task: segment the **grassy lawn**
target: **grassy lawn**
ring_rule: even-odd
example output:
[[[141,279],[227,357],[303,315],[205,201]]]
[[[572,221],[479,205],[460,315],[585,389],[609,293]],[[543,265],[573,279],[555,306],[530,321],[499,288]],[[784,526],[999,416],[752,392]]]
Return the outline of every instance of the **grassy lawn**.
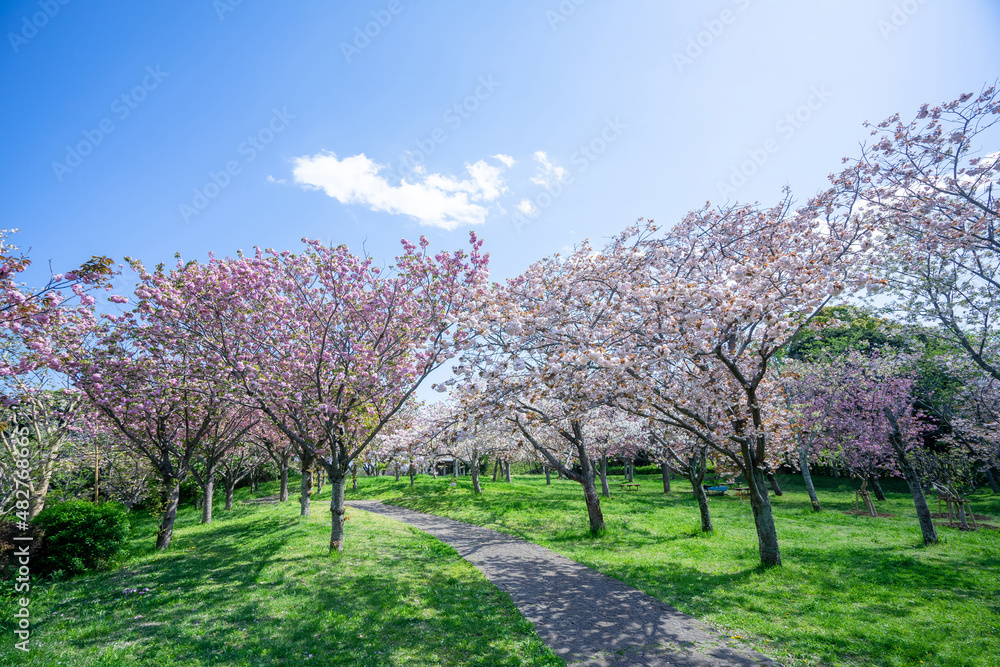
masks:
[[[843,512],[854,507],[853,485],[846,480],[817,479],[824,513],[814,514],[798,477],[780,477],[786,495],[773,499],[784,566],[766,570],[760,569],[750,503],[727,497],[711,498],[715,534],[700,534],[697,507],[686,484],[675,480],[672,493],[664,496],[658,475],[636,479],[643,484],[639,493],[621,493],[613,486],[613,499],[601,501],[608,529],[604,537],[589,536],[580,485],[562,480],[546,486],[542,477],[516,476],[511,484],[485,482],[483,496],[473,496],[469,478],[460,478],[456,487],[449,486],[451,479],[418,478],[416,487],[389,477],[359,479],[359,489],[348,498],[378,498],[399,505],[497,529],[548,547],[617,578],[749,642],[753,647],[788,664],[970,667],[1000,665],[1000,531],[965,532],[940,526],[941,545],[923,548],[912,501],[903,484],[887,484],[888,501],[877,504],[879,512],[892,513],[894,518],[857,517]],[[1000,519],[1000,498],[981,490],[972,499],[974,511]]]
[[[32,651],[27,655],[13,649],[11,587],[6,581],[0,603],[0,665],[132,666],[137,665],[484,665],[561,665],[505,596],[447,546],[398,522],[352,510],[345,553],[329,557],[329,505],[315,504],[312,519],[300,520],[295,500],[282,505],[240,506],[230,513],[217,508],[215,523],[200,526],[194,508],[182,509],[170,551],[154,553],[155,521],[139,517],[131,558],[116,570],[57,582],[35,582],[31,592]],[[277,489],[262,488],[262,496]]]

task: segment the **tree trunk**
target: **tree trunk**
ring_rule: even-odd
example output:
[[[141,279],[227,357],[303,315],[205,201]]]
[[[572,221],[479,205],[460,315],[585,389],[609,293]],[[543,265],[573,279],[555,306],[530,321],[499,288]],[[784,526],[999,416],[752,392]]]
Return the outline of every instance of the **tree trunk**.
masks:
[[[627,478],[628,483],[634,483],[634,461],[628,460],[626,465],[628,480]]]
[[[783,494],[781,489],[773,473],[767,473],[767,478],[771,488],[776,496],[782,496]]]
[[[551,481],[550,468],[547,466],[545,466],[544,469],[546,481],[546,485],[551,485]]]
[[[39,515],[44,509],[47,495],[53,473],[56,457],[51,456],[51,452],[47,452],[49,455],[45,463],[42,467],[42,478],[39,483],[33,490],[29,499],[28,520],[29,522]]]
[[[202,486],[202,513],[201,524],[210,524],[212,521],[212,514],[214,494],[214,482],[215,472],[213,468],[208,468],[205,473],[204,482]]]
[[[781,565],[780,551],[768,492],[766,475],[762,471],[751,468],[747,476],[750,487],[750,497],[758,539],[761,564],[767,566]]]
[[[224,509],[231,512],[233,504],[233,498],[234,490],[236,482],[235,479],[232,481],[226,481],[225,486],[225,505]]]
[[[169,494],[162,521],[157,536],[156,548],[160,550],[164,550],[168,548],[171,540],[179,502],[180,488],[181,480],[177,479],[172,479],[168,482],[169,486]]]
[[[509,483],[511,482],[510,461],[506,461],[504,464],[504,474],[505,482]]]
[[[470,468],[474,493],[479,496],[482,492],[479,477],[480,473],[478,459],[475,459],[475,462]]]
[[[289,467],[286,459],[282,464],[280,472],[280,483],[279,502],[286,502],[288,499],[288,483]]]
[[[499,459],[495,459],[494,464],[492,478],[492,482],[496,482],[498,478],[498,467],[500,462]]]
[[[809,466],[808,450],[804,447],[798,447],[799,463],[804,483],[811,502],[812,508],[814,512],[820,512],[822,509],[815,490]]]
[[[325,479],[325,472],[323,468],[317,466],[316,473],[317,480],[316,495],[321,494]]]
[[[873,475],[868,477],[869,484],[872,488],[874,493],[877,500],[882,501],[886,501],[886,497],[882,488],[880,485],[876,476]]]
[[[395,481],[398,482],[400,478],[401,474],[401,471],[399,466],[397,465],[395,469]]]
[[[906,454],[901,432],[896,417],[889,407],[885,407],[884,412],[888,419],[891,427],[889,439],[912,495],[922,533],[924,544],[929,545],[938,543],[938,538],[922,488],[915,469]]]
[[[310,499],[312,491],[312,477],[313,457],[309,456],[303,456],[301,468],[301,482],[300,489],[301,493],[300,500],[300,516],[306,517],[310,516]]]
[[[710,513],[707,496],[703,487],[704,473],[704,467],[689,466],[688,471],[689,479],[692,485],[693,494],[698,504],[701,518],[701,528],[703,532],[713,532],[713,528]]]
[[[661,473],[663,486],[663,490],[664,494],[669,494],[671,490],[670,470],[668,465],[665,461],[661,463]]]
[[[596,535],[602,533],[605,529],[605,525],[599,497],[596,487],[593,465],[582,444],[578,444],[577,449],[581,463],[582,473],[580,481],[583,486],[591,533]]]
[[[965,504],[960,501],[957,503],[958,507],[958,518],[961,530],[968,531],[969,527],[967,520],[967,515],[965,509]]]
[[[988,484],[991,488],[993,494],[997,494],[1000,493],[1000,486],[998,486],[997,476],[994,473],[992,469],[987,469],[985,472]]]
[[[331,477],[330,482],[332,491],[331,508],[331,532],[330,551],[343,552],[343,540],[344,518],[345,511],[344,506],[344,497],[346,482],[346,477],[340,475],[336,477]]]
[[[410,485],[411,487],[415,486],[415,477],[416,471],[415,467],[412,463],[409,468],[409,473]]]
[[[600,465],[600,476],[602,487],[602,491],[601,493],[604,498],[610,498],[610,492],[607,477],[607,456],[602,454]]]

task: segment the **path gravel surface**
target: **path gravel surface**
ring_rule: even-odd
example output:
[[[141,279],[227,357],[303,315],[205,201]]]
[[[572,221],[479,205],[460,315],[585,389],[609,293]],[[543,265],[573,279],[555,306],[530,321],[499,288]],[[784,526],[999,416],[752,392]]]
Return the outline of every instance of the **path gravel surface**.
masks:
[[[373,501],[349,501],[348,506],[386,516],[411,525],[447,543],[498,587],[509,594],[520,612],[533,623],[540,638],[570,665],[582,667],[623,667],[628,666],[669,667],[776,667],[780,665],[720,634],[701,622],[634,588],[543,547],[493,530]]]

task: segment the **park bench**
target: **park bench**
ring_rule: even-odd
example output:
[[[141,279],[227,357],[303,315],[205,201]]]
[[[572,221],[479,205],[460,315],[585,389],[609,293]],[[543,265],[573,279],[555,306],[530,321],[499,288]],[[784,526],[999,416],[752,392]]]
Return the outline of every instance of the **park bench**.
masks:
[[[740,500],[744,500],[749,499],[750,493],[749,487],[743,486],[734,485],[730,485],[728,488],[729,491],[733,491]]]
[[[725,485],[715,486],[707,484],[703,484],[703,488],[707,496],[708,495],[725,495],[725,494],[729,486]]]
[[[640,487],[640,483],[636,483],[620,483],[618,486],[626,491],[638,491],[639,487]]]

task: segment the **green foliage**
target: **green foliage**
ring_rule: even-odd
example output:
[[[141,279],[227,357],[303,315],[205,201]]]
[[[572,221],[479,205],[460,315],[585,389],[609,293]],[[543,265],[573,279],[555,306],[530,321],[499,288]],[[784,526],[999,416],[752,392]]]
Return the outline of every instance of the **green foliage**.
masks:
[[[105,569],[126,545],[130,534],[130,523],[127,511],[122,505],[115,503],[94,504],[86,501],[70,501],[46,507],[32,523],[44,531],[44,554],[39,563],[33,563],[33,570],[43,573],[61,572],[70,575],[77,574],[90,570]]]
[[[885,319],[879,318],[865,309],[848,305],[840,305],[823,308],[813,321],[822,328],[806,328],[798,332],[789,343],[784,353],[787,357],[803,361],[814,361],[826,355],[838,356],[846,354],[850,349],[879,349],[885,347],[900,349],[905,348],[905,343],[899,334],[899,325]],[[838,320],[841,324],[833,326],[827,324],[832,320]]]

